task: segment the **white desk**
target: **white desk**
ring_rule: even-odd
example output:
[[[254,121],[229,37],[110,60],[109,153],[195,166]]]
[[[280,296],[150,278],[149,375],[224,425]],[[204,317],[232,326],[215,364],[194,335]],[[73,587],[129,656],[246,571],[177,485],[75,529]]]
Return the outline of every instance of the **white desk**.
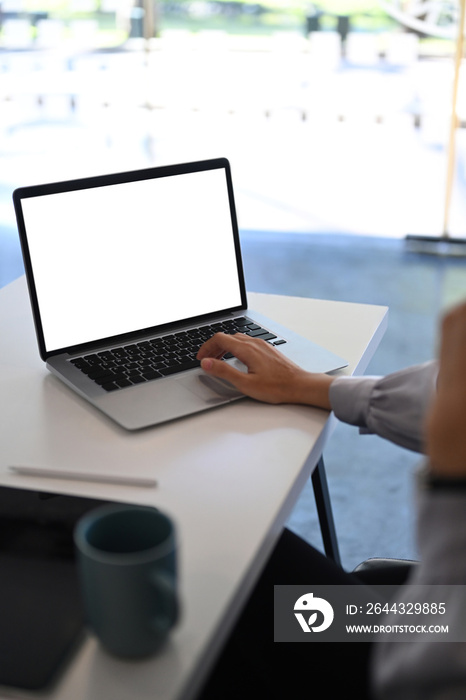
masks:
[[[111,422],[50,375],[39,358],[24,277],[0,290],[0,484],[115,499],[154,505],[169,513],[177,523],[180,546],[180,586],[183,609],[182,619],[163,652],[152,660],[134,663],[116,661],[101,651],[93,638],[86,642],[50,697],[65,700],[175,700],[192,698],[241,608],[301,490],[318,460],[333,423],[326,411],[300,406],[268,406],[248,399],[183,420],[131,434]],[[345,374],[363,374],[387,326],[387,309],[383,307],[256,294],[249,294],[250,306],[345,357],[350,362]],[[159,486],[152,489],[23,477],[6,472],[8,464],[56,467],[156,476]]]

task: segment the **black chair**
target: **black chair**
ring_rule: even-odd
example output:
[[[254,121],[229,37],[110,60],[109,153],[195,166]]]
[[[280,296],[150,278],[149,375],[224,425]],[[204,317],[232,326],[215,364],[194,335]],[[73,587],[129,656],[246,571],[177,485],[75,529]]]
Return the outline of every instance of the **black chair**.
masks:
[[[369,558],[358,565],[353,571],[356,576],[366,584],[395,585],[403,585],[419,563],[417,560],[411,560],[391,558]]]

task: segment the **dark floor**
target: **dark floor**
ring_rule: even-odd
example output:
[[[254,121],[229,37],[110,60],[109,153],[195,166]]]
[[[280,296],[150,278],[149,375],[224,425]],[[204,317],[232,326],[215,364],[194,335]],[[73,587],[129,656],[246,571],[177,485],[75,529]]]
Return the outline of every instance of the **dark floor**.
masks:
[[[241,235],[247,286],[252,291],[387,305],[390,310],[388,330],[368,369],[368,374],[383,374],[411,364],[425,361],[434,356],[437,324],[441,309],[466,295],[466,258],[426,255],[410,251],[404,240],[376,238],[335,233],[317,234],[270,233],[257,231],[243,231]],[[412,473],[420,458],[373,436],[360,436],[355,428],[339,424],[327,446],[324,456],[343,564],[349,569],[370,556],[416,557],[416,550],[413,528]],[[309,482],[293,512],[288,525],[319,547],[321,543],[312,487]],[[22,274],[21,258],[16,232],[12,227],[0,230],[0,287]]]

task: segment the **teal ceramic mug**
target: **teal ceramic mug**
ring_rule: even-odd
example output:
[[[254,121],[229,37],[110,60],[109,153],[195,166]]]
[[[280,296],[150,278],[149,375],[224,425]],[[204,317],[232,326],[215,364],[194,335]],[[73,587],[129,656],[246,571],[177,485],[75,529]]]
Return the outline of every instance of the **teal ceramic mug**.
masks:
[[[162,646],[178,619],[179,609],[177,589],[176,538],[174,525],[170,518],[155,508],[120,504],[112,504],[99,507],[85,515],[76,525],[74,536],[77,553],[77,561],[85,609],[88,623],[106,650],[115,656],[127,658],[140,658],[153,654]]]

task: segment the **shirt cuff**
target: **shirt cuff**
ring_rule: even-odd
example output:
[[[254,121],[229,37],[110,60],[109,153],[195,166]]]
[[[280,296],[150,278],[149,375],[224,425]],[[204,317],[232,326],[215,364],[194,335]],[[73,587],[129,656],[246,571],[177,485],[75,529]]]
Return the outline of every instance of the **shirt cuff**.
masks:
[[[340,420],[346,423],[363,428],[367,428],[367,414],[370,403],[370,398],[375,385],[380,378],[378,377],[368,377],[337,377],[330,386],[329,396],[332,409],[336,417]]]

